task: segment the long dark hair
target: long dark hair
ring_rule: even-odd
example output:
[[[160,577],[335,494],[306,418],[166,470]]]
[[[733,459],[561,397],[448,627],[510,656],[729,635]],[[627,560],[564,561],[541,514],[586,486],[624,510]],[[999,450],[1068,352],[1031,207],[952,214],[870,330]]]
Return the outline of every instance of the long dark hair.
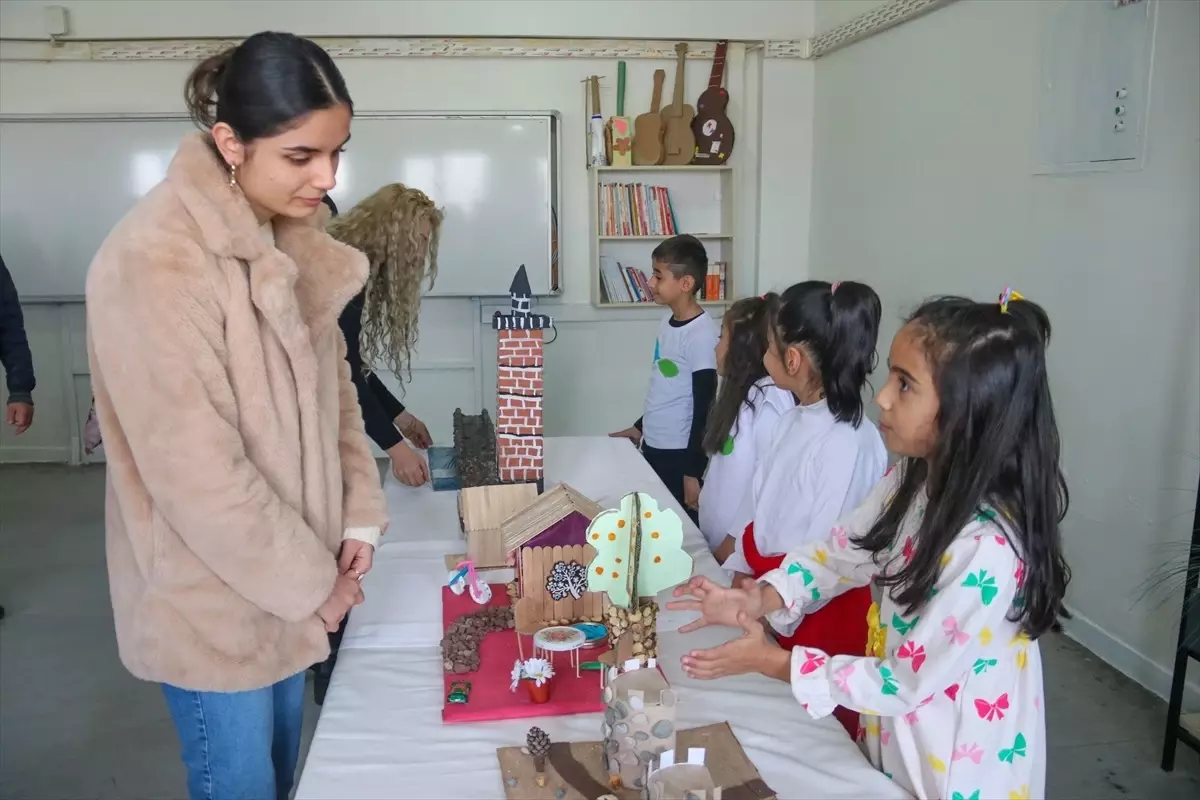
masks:
[[[737,420],[743,403],[755,408],[756,396],[762,392],[754,384],[768,374],[762,360],[768,346],[767,317],[767,302],[762,298],[754,297],[740,300],[728,308],[722,320],[723,334],[729,336],[720,390],[710,410],[703,445],[706,453],[712,455],[720,451],[729,437],[737,435]]]
[[[878,521],[855,544],[879,556],[896,541],[904,517],[924,486],[928,495],[927,509],[914,537],[915,551],[907,566],[877,582],[895,588],[891,597],[911,613],[923,605],[940,574],[942,556],[972,517],[990,508],[1001,515],[1016,542],[1017,555],[1024,563],[1023,583],[1008,617],[1033,638],[1059,627],[1059,620],[1070,617],[1062,604],[1071,572],[1063,556],[1059,526],[1069,505],[1069,493],[1060,465],[1060,441],[1048,381],[1045,353],[1051,331],[1050,321],[1041,306],[1025,300],[1010,300],[1005,311],[996,303],[979,303],[954,296],[925,301],[907,320],[922,343],[933,372],[940,405],[935,448],[927,458],[904,460],[899,488]]]
[[[205,131],[220,121],[228,124],[243,143],[279,134],[293,126],[305,115],[313,111],[345,105],[353,112],[353,105],[343,77],[328,53],[312,41],[288,33],[264,32],[251,36],[238,45],[209,57],[194,68],[185,84],[185,100],[193,121]]]
[[[877,361],[876,346],[881,315],[881,301],[873,289],[865,284],[849,281],[833,284],[822,281],[805,281],[792,286],[780,295],[768,295],[771,323],[781,352],[789,346],[802,346],[813,360],[820,375],[826,400],[835,419],[858,426],[864,417],[862,390]]]

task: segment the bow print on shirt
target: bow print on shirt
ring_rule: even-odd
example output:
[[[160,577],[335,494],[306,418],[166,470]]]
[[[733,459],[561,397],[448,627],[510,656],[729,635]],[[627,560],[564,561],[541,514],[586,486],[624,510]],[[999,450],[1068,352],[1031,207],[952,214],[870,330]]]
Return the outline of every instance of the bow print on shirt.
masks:
[[[911,640],[904,643],[897,652],[898,659],[911,659],[911,665],[914,673],[918,673],[926,658],[926,652],[924,646],[916,645]]]
[[[1009,700],[1006,692],[997,698],[995,702],[989,702],[983,699],[976,699],[974,702],[977,713],[981,719],[991,722],[1003,719],[1009,707]]]
[[[968,642],[971,637],[967,634],[962,632],[956,619],[954,616],[948,616],[942,623],[944,634],[949,637],[952,645],[962,645]]]
[[[977,765],[981,764],[983,753],[983,749],[977,744],[964,744],[955,749],[952,759],[952,761],[968,760],[973,762]]]
[[[999,750],[999,760],[1006,763],[1012,764],[1017,756],[1026,757],[1026,740],[1022,733],[1018,733],[1015,738],[1013,747]]]

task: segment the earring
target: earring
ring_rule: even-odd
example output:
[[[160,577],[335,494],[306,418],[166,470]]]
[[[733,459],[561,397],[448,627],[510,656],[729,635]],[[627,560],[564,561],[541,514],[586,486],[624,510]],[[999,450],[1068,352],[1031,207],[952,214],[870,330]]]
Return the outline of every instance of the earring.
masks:
[[[236,172],[236,165],[230,165],[230,169],[229,186],[232,189],[237,187]]]

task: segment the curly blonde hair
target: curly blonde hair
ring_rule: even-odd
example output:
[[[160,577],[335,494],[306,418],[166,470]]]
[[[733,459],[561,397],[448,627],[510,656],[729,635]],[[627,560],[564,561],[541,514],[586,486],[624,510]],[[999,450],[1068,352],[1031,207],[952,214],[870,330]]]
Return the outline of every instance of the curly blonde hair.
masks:
[[[364,365],[378,365],[388,368],[398,377],[411,378],[411,354],[419,339],[418,322],[422,282],[427,273],[431,289],[437,273],[437,257],[443,213],[424,192],[396,183],[382,187],[344,214],[330,220],[326,229],[333,238],[363,252],[368,258],[370,269],[367,283],[360,345]]]

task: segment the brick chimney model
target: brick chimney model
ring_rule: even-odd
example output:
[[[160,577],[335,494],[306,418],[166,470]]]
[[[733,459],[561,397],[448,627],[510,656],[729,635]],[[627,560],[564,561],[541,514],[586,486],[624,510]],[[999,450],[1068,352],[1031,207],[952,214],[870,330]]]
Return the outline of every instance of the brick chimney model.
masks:
[[[532,294],[524,264],[517,271],[510,288],[511,311],[507,314],[497,311],[493,316],[493,327],[498,333],[497,410],[497,455],[499,479],[503,483],[537,482],[539,493],[543,488],[543,331],[553,326],[550,316],[531,313]]]

